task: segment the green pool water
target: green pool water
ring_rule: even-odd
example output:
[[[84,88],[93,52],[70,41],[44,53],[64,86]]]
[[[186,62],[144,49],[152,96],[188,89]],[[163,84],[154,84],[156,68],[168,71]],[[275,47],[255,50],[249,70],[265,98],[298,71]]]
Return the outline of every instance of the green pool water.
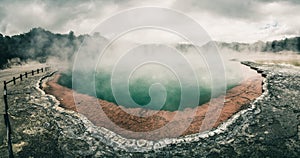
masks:
[[[163,105],[159,105],[145,106],[151,101],[151,97],[149,95],[149,89],[153,83],[160,82],[155,79],[149,78],[138,77],[129,81],[129,90],[130,96],[134,102],[139,105],[133,105],[129,102],[123,101],[121,104],[122,106],[130,108],[138,107],[142,107],[154,110],[160,110],[175,111],[179,109],[184,109],[190,107],[195,107],[195,105],[190,105],[187,101],[187,104],[179,107],[181,99],[181,90],[180,83],[175,80],[167,80],[161,81],[165,89],[166,94],[165,101]],[[72,84],[72,72],[70,71],[61,74],[61,76],[57,82],[61,85],[73,89],[80,93],[87,94],[107,101],[112,102],[118,105],[118,103],[113,94],[111,83],[111,75],[105,71],[97,72],[98,73],[76,72],[76,76],[81,76],[81,79],[76,81],[81,83]],[[198,105],[201,105],[207,102],[211,99],[211,87],[207,83],[201,84],[201,81],[197,90],[199,90],[199,101]],[[230,82],[230,84],[227,84],[227,89],[230,89],[238,84],[237,82]],[[193,85],[187,88],[196,88]],[[123,86],[122,84],[114,86]],[[154,96],[155,99],[155,93]]]

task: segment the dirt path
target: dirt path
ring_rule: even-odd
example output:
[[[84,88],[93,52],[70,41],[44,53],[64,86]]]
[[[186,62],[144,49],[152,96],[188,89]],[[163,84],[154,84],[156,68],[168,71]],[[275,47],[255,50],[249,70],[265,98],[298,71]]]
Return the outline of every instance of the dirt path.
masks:
[[[56,75],[55,78],[47,83],[48,85],[45,89],[46,92],[53,95],[61,102],[61,106],[67,109],[79,112],[84,115],[97,126],[101,126],[107,128],[128,138],[134,138],[153,139],[152,137],[158,138],[171,137],[176,137],[172,133],[176,133],[179,129],[184,128],[186,130],[181,134],[184,135],[198,133],[207,110],[210,105],[208,103],[197,107],[193,109],[188,108],[183,111],[177,111],[173,112],[165,111],[159,111],[147,110],[139,108],[134,108],[126,109],[126,113],[123,109],[124,107],[117,106],[113,103],[98,99],[92,97],[84,94],[80,94],[70,89],[57,84],[57,81],[60,75]],[[234,114],[249,104],[249,103],[262,94],[262,78],[258,73],[257,75],[242,81],[241,84],[233,88],[227,92],[223,109],[220,116],[214,126],[215,128]],[[134,132],[147,132],[157,130],[155,135],[144,135],[140,135]],[[159,131],[160,128],[168,124],[169,131]],[[219,98],[212,99],[212,103],[220,102],[221,97]],[[139,113],[149,117],[140,117],[130,114],[136,114]],[[76,95],[76,98],[81,98],[76,100],[76,106],[74,100],[73,95]],[[193,116],[192,112],[196,110],[196,115]],[[186,129],[186,125],[186,124],[190,124],[190,126]],[[175,115],[177,115],[176,119],[173,120]]]

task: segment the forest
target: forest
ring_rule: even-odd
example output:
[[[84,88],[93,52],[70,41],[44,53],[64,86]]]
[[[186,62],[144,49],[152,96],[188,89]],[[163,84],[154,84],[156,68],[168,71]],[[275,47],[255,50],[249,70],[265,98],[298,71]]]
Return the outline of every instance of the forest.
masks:
[[[75,53],[79,48],[84,39],[87,38],[106,39],[99,34],[101,33],[96,33],[91,36],[89,35],[83,35],[75,36],[73,31],[71,31],[67,34],[56,34],[39,27],[40,28],[32,28],[29,32],[17,35],[7,36],[0,34],[0,69],[10,67],[10,60],[16,58],[22,63],[32,60],[38,61],[42,63],[47,61],[48,57],[55,57],[61,60],[66,60],[70,61]],[[244,51],[253,52],[272,52],[289,51],[300,52],[300,37],[296,37],[292,38],[287,38],[282,40],[278,40],[267,42],[262,42],[260,41],[252,44],[232,42],[232,43],[216,42],[220,48],[227,48],[236,51],[240,52]]]

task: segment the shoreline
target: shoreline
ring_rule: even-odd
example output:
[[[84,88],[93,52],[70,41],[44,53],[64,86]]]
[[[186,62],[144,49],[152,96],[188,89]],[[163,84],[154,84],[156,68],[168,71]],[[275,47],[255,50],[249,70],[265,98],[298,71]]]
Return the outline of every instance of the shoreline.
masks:
[[[184,136],[199,133],[200,128],[205,116],[207,110],[210,105],[207,103],[199,106],[193,109],[188,108],[182,111],[176,111],[172,112],[166,111],[161,111],[147,110],[140,108],[126,108],[127,113],[124,111],[122,106],[118,106],[113,103],[86,95],[77,93],[71,89],[62,86],[57,83],[59,76],[59,74],[45,84],[43,88],[45,92],[54,96],[59,100],[61,104],[60,106],[66,109],[78,112],[87,117],[94,125],[106,128],[127,138],[140,139],[157,139],[178,137],[179,134],[173,131],[185,131],[180,133],[180,136]],[[225,98],[225,103],[220,116],[213,126],[215,128],[230,118],[235,114],[249,105],[253,101],[262,94],[262,84],[263,78],[257,72],[257,75],[243,81],[238,85],[227,91]],[[220,101],[222,97],[212,98],[212,103]],[[129,114],[142,114],[150,117],[140,117],[133,115]],[[168,125],[169,130],[159,130],[166,125]],[[75,101],[73,95],[77,96]],[[195,117],[193,114],[195,111]]]

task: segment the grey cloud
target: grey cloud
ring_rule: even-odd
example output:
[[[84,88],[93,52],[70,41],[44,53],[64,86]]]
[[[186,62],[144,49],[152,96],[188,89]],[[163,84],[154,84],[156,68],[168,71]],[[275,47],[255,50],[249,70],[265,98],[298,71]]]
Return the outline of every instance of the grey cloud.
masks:
[[[239,36],[243,37],[251,32],[261,34],[260,28],[265,26],[274,21],[278,21],[280,27],[278,32],[271,33],[267,36],[272,36],[286,32],[286,34],[299,34],[300,23],[298,21],[299,17],[296,12],[300,9],[300,0],[183,0],[147,0],[143,1],[137,0],[87,0],[89,1],[78,0],[66,1],[60,0],[0,0],[0,33],[7,35],[11,35],[26,32],[35,27],[42,27],[53,32],[66,33],[72,30],[77,34],[89,33],[94,26],[105,18],[119,11],[133,7],[145,6],[153,6],[167,7],[180,10],[188,15],[196,15],[195,19],[204,23],[212,33],[216,35],[216,39],[226,35],[233,39]],[[238,31],[239,35],[231,36]],[[236,26],[231,26],[233,24]]]
[[[98,18],[102,13],[103,8],[109,5],[116,4],[116,1],[108,1],[104,0],[100,1],[86,1],[74,0],[70,1],[48,0],[34,0],[15,1],[4,0],[0,2],[0,32],[6,34],[11,34],[22,33],[19,31],[27,31],[33,27],[42,27],[53,31],[64,32],[68,31],[71,28],[66,28],[69,23],[77,23],[73,21],[84,20],[91,18]]]
[[[300,4],[300,0],[213,0],[215,1],[207,0],[186,0],[184,1],[180,0],[176,0],[174,4],[173,5],[174,8],[186,11],[209,12],[216,15],[220,16],[246,20],[253,20],[255,21],[263,19],[265,15],[261,12],[265,5],[266,5],[273,2],[281,3],[285,2],[290,5],[296,5]],[[273,11],[276,12],[276,10]]]
[[[184,0],[186,1],[177,0],[172,7],[187,11],[191,11],[195,10],[201,12],[209,12],[220,15],[225,16],[236,18],[256,18],[257,14],[258,14],[257,9],[257,5],[261,5],[255,1],[251,0],[213,0],[215,1],[207,0],[200,0],[202,1],[194,0]]]
[[[270,3],[275,2],[284,2],[296,4],[300,4],[300,1],[298,0],[257,0],[255,1],[264,2]]]

